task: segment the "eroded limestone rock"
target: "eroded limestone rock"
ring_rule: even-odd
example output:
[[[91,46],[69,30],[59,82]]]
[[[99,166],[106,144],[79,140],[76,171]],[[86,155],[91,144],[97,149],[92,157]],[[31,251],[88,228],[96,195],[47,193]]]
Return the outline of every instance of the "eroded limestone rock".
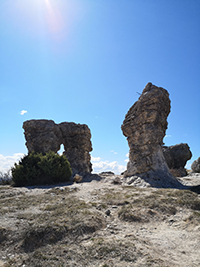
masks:
[[[51,120],[30,120],[23,123],[23,127],[26,141],[26,145],[29,153],[34,151],[39,152],[45,153],[49,151],[53,151],[56,152],[60,150],[60,145],[63,144],[65,149],[64,153],[69,161],[74,175],[78,173],[83,176],[92,171],[92,165],[90,161],[90,156],[89,152],[92,151],[91,136],[90,130],[87,125],[83,124],[77,124],[70,122],[65,122],[58,124]]]
[[[62,139],[62,135],[59,126],[53,122],[55,121],[42,119],[43,120],[29,120],[24,122],[23,124],[23,128],[25,131],[24,133],[26,141],[26,145],[28,150],[28,153],[34,152],[38,152],[45,153],[51,151],[57,152],[60,148],[61,141]]]
[[[163,140],[167,127],[167,117],[170,111],[170,101],[168,92],[164,89],[156,86],[151,83],[148,83],[142,93],[138,100],[129,110],[121,127],[123,133],[127,138],[128,144],[130,149],[129,154],[129,161],[127,165],[127,171],[125,171],[124,176],[128,177],[137,175],[149,182],[154,186],[163,187],[177,187],[178,185],[176,178],[171,175],[163,154],[161,145],[163,144]]]
[[[82,175],[84,175],[88,173],[91,173],[92,169],[92,165],[90,161],[91,157],[89,152],[92,151],[91,134],[90,130],[87,125],[83,124],[79,124],[64,122],[59,124],[59,127],[62,133],[62,142],[64,145],[65,150],[64,153],[68,159],[70,163],[73,173],[78,173]]]
[[[200,157],[192,163],[191,168],[194,173],[200,173]]]
[[[186,176],[187,174],[186,170],[184,168],[188,160],[190,160],[192,156],[192,154],[188,145],[189,144],[184,143],[180,143],[182,144],[179,144],[167,147],[168,146],[163,146],[162,148],[165,159],[170,170],[176,170],[179,174],[180,178],[182,176]]]

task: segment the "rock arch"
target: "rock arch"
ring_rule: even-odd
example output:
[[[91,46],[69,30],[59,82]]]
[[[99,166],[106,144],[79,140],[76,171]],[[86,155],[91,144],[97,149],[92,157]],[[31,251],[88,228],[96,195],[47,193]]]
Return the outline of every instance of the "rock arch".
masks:
[[[91,157],[89,152],[92,152],[91,134],[90,130],[86,124],[78,124],[71,122],[64,122],[57,124],[52,120],[47,120],[43,119],[39,120],[33,120],[24,121],[23,125],[24,133],[26,141],[26,145],[29,153],[33,152],[38,152],[45,153],[49,151],[58,152],[62,143],[64,146],[64,153],[67,157],[70,163],[73,173],[73,175],[77,173],[84,176],[92,171],[92,165],[90,161]]]

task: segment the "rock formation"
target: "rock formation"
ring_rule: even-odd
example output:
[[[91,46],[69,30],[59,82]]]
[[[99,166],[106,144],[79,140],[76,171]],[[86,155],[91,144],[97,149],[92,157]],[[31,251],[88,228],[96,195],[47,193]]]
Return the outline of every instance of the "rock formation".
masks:
[[[29,153],[33,152],[38,152],[45,153],[49,151],[52,151],[57,152],[60,148],[61,141],[62,139],[62,135],[58,125],[53,121],[51,120],[46,120],[42,119],[44,120],[29,120],[24,122],[23,124],[23,128],[25,131],[24,133],[26,141],[26,145]]]
[[[79,174],[84,176],[92,171],[92,165],[90,161],[90,156],[89,152],[92,151],[91,136],[90,130],[87,125],[83,124],[77,124],[70,122],[65,122],[58,124],[51,120],[31,120],[23,122],[23,127],[26,141],[26,145],[29,153],[34,152],[32,151],[44,153],[51,151],[57,152],[60,148],[60,145],[63,144],[65,149],[64,153],[69,161],[74,175],[78,173]]]
[[[125,177],[135,176],[139,176],[153,186],[162,187],[179,187],[179,182],[170,173],[162,151],[163,140],[167,127],[167,117],[170,111],[170,101],[168,92],[164,89],[148,83],[142,93],[138,100],[129,110],[121,127],[123,133],[127,138],[128,144],[130,149],[129,154],[129,161],[127,165],[127,169],[124,174]]]
[[[200,157],[192,163],[191,167],[192,171],[196,173],[200,173]]]
[[[91,173],[92,169],[92,165],[90,161],[90,156],[89,152],[92,151],[92,144],[90,140],[91,138],[91,134],[90,130],[87,125],[83,124],[79,124],[64,122],[59,124],[59,127],[62,133],[62,142],[64,145],[64,149],[65,149],[64,153],[68,159],[70,163],[73,173],[78,173],[82,175],[84,175],[88,173]]]
[[[184,143],[186,144],[181,143],[176,145],[167,147],[168,146],[163,146],[162,148],[165,159],[170,170],[176,170],[180,177],[182,176],[186,176],[187,174],[186,170],[184,168],[188,160],[191,159],[192,155],[192,154],[188,145],[188,144]]]

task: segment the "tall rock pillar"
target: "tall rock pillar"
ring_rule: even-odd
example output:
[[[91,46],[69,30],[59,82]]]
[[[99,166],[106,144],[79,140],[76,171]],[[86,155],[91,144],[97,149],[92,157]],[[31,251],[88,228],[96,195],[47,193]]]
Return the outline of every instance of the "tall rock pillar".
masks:
[[[164,89],[156,86],[148,82],[137,102],[131,107],[126,115],[121,128],[127,139],[130,150],[129,151],[129,161],[127,165],[127,170],[124,174],[125,177],[137,175],[146,179],[152,180],[155,185],[155,180],[163,180],[163,185],[170,186],[169,179],[174,180],[175,179],[170,173],[162,151],[163,138],[164,138],[168,123],[167,122],[167,117],[170,112],[170,101],[168,92]]]

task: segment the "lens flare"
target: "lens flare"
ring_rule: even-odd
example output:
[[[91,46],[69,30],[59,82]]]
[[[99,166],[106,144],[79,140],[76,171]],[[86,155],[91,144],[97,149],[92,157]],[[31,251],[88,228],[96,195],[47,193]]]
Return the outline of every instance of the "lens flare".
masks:
[[[70,35],[74,30],[77,25],[77,21],[79,23],[85,15],[86,10],[85,3],[83,6],[79,1],[71,0],[6,0],[5,11],[3,17],[5,23],[9,23],[11,26],[19,36],[31,38],[33,40],[39,40],[44,43],[50,44],[54,47],[57,47],[54,45],[62,44],[64,40],[69,47],[72,43],[69,41]]]
[[[50,38],[58,40],[62,37],[62,31],[64,31],[64,20],[62,12],[62,1],[56,0],[15,0],[13,4],[13,0],[9,0],[6,4],[6,14],[4,14],[5,20],[9,20],[13,25],[16,29],[16,30],[32,36],[48,35]]]
[[[53,6],[50,1],[51,0],[45,0],[46,5],[47,9],[47,14],[46,16],[49,30],[54,36],[55,37],[59,37],[60,34],[63,28],[63,23],[61,14],[58,8],[57,9],[55,5],[53,8]]]

